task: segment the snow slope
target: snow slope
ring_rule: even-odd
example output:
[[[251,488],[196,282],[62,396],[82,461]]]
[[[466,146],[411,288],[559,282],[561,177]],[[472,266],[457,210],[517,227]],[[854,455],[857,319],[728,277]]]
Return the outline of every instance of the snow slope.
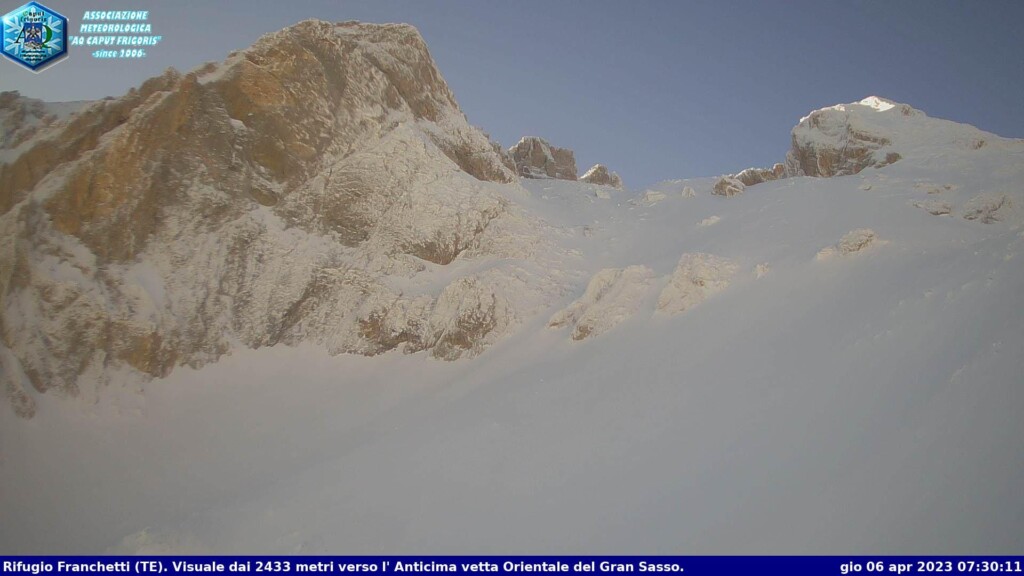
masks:
[[[832,179],[798,177],[760,184],[733,198],[710,195],[714,179],[674,181],[635,193],[557,179],[496,186],[509,202],[544,222],[547,237],[565,257],[550,273],[575,287],[559,301],[533,312],[510,334],[473,359],[442,363],[423,353],[332,357],[318,345],[243,349],[199,370],[183,368],[145,386],[113,383],[93,404],[51,395],[40,396],[37,418],[27,421],[0,411],[0,553],[179,552],[322,553],[696,553],[987,554],[1020,552],[1024,530],[1024,459],[1020,450],[1024,431],[1024,230],[1019,210],[1024,204],[1024,144],[988,136],[986,146],[901,150],[901,162]],[[595,273],[645,266],[637,281],[627,315],[599,334],[574,342],[570,328],[548,328],[550,316],[582,297]],[[676,315],[657,313],[659,296],[676,276],[695,283],[701,275],[676,273],[683,254],[708,254],[730,264],[728,280]],[[949,204],[950,214],[935,215],[917,205],[935,199]],[[989,220],[977,216],[978,206],[994,196]],[[815,257],[830,246],[835,257]]]

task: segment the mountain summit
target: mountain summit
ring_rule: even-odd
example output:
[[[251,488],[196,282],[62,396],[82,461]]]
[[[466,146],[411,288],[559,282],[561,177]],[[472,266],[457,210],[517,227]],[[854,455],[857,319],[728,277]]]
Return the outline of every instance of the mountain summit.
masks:
[[[881,167],[899,160],[909,154],[923,154],[928,150],[949,147],[976,149],[982,147],[992,135],[967,125],[928,118],[926,114],[910,106],[875,96],[870,96],[858,102],[833,106],[817,110],[802,119],[792,132],[792,148],[787,157],[787,164],[791,174],[824,177],[855,174],[867,167]]]

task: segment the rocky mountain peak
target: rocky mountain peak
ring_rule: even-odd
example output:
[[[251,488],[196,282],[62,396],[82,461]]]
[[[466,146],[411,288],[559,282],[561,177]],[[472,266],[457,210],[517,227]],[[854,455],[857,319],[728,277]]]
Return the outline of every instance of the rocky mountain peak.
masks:
[[[596,164],[587,171],[580,179],[580,181],[595,184],[609,186],[620,189],[623,189],[623,182],[617,173],[610,171],[604,164]]]
[[[857,102],[831,106],[817,110],[802,118],[792,132],[792,147],[787,156],[787,169],[791,174],[824,177],[855,174],[867,167],[882,167],[914,154],[924,153],[929,149],[950,146],[963,149],[978,149],[995,136],[968,125],[932,118],[909,105],[876,96],[870,96]]]
[[[251,47],[184,74],[170,70],[117,98],[88,104],[61,121],[44,121],[48,111],[15,95],[2,96],[3,122],[22,126],[16,150],[0,150],[0,354],[4,355],[3,385],[22,414],[31,414],[31,390],[77,392],[81,374],[129,368],[147,376],[163,376],[178,364],[199,365],[216,359],[237,342],[250,347],[314,340],[334,352],[375,354],[398,348],[448,359],[475,354],[511,324],[516,311],[506,304],[504,271],[481,266],[478,273],[444,281],[421,281],[412,289],[400,280],[426,275],[461,258],[528,258],[537,237],[491,183],[514,183],[515,175],[488,137],[468,123],[415,27],[389,24],[333,23],[309,20],[263,37]]]
[[[518,143],[509,149],[509,153],[516,166],[519,175],[529,178],[552,178],[575,181],[579,177],[573,151],[569,149],[552,146],[548,141],[538,137],[523,137]]]

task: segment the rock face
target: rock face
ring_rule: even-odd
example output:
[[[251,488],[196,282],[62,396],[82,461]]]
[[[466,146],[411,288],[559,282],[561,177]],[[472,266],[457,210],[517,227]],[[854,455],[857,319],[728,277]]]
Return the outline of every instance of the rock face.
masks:
[[[73,133],[71,142],[59,142],[47,147],[32,146],[33,140],[37,135],[58,129],[74,119],[77,111],[84,106],[86,102],[48,103],[23,97],[17,92],[2,92],[0,96],[0,214],[10,209],[18,192],[41,177],[42,170],[76,152],[75,148],[83,142],[87,144],[96,135],[88,131]]]
[[[551,146],[546,140],[536,137],[524,137],[515,145],[509,149],[509,153],[515,165],[518,175],[529,178],[552,178],[577,181],[577,168],[573,151],[568,149]]]
[[[121,97],[94,103],[62,117],[8,92],[0,98],[5,137],[0,166],[0,380],[22,416],[33,413],[31,394],[54,390],[76,395],[82,374],[99,383],[111,371],[124,369],[155,378],[182,364],[198,366],[216,359],[236,342],[251,347],[314,341],[337,353],[378,354],[389,350],[420,351],[445,359],[477,354],[516,321],[509,295],[532,297],[532,284],[513,281],[499,259],[528,259],[541,250],[533,225],[497,191],[497,184],[516,181],[508,158],[466,120],[417,31],[410,26],[308,21],[266,36],[250,48],[184,75],[171,70]],[[472,275],[444,282],[408,282],[457,260],[480,259]]]
[[[623,189],[623,182],[617,173],[609,171],[607,167],[601,164],[596,164],[587,171],[580,179],[581,181],[593,184],[609,186],[619,189]]]

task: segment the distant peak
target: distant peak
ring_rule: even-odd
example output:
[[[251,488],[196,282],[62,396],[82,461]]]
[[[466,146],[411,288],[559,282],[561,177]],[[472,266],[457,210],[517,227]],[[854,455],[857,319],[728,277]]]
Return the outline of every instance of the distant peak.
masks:
[[[522,176],[530,178],[554,178],[574,181],[578,179],[574,154],[572,150],[553,146],[545,139],[534,136],[525,136],[517,144],[509,149],[508,153],[515,165],[518,173]]]

